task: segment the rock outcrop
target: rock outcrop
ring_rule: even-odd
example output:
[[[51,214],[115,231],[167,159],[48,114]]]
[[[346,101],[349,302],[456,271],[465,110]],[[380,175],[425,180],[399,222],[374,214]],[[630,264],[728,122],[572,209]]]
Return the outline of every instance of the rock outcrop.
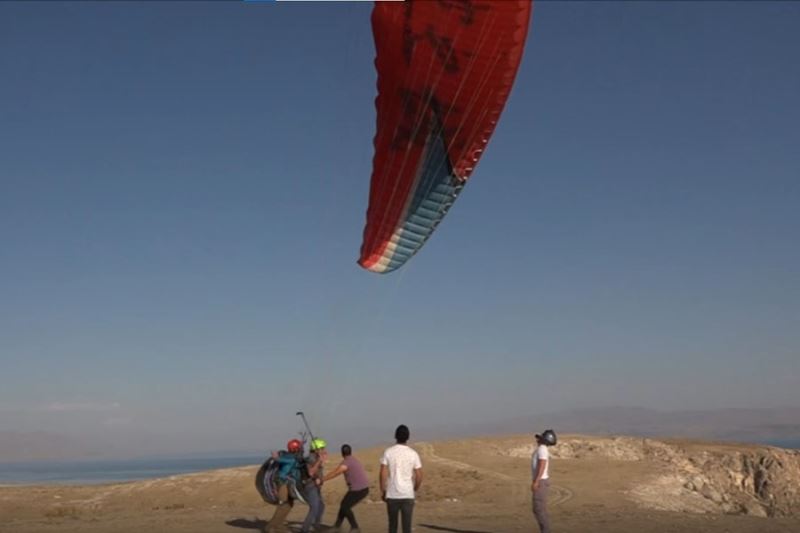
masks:
[[[623,437],[590,437],[577,436],[564,438],[551,451],[554,458],[569,459],[603,459],[627,461],[652,461],[658,464],[658,474],[630,488],[628,496],[640,505],[653,509],[705,513],[745,514],[756,516],[790,516],[800,514],[800,451],[758,445],[700,444],[683,441],[664,441],[645,438]],[[534,446],[530,445],[509,448],[504,454],[519,457],[530,457]]]

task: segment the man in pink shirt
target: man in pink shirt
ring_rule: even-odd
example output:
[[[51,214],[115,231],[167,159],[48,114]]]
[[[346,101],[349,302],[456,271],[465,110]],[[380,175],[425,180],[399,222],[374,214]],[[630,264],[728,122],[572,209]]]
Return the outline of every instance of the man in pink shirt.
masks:
[[[334,478],[343,473],[348,487],[348,491],[342,499],[336,522],[334,528],[338,530],[345,519],[349,522],[351,533],[357,533],[359,529],[356,519],[352,510],[353,507],[368,495],[369,489],[369,480],[365,470],[361,463],[352,454],[352,449],[350,445],[344,444],[341,448],[341,452],[343,460],[332,472],[325,476],[324,481]]]

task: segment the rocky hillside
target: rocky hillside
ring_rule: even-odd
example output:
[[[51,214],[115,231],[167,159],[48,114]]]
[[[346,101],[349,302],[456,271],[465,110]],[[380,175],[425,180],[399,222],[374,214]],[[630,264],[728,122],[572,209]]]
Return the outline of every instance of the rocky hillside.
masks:
[[[697,443],[685,441],[624,437],[593,437],[571,436],[563,439],[552,451],[553,457],[563,459],[603,459],[625,461],[652,461],[658,465],[658,473],[638,484],[627,495],[641,505],[652,509],[701,513],[747,514],[757,516],[795,516],[800,514],[800,451],[763,446]],[[531,457],[533,444],[511,448],[504,453],[518,457]]]

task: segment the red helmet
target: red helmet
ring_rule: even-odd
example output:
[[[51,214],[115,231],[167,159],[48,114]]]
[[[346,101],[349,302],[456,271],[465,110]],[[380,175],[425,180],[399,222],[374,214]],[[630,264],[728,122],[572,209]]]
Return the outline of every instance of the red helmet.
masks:
[[[293,439],[288,441],[287,445],[287,449],[290,453],[294,453],[298,452],[302,449],[302,445],[303,446],[301,441],[297,439]]]

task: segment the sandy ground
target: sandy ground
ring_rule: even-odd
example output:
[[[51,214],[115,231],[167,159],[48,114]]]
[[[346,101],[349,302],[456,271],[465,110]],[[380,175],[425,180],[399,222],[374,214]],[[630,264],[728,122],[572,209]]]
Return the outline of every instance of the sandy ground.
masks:
[[[175,532],[202,532],[243,533],[263,530],[274,508],[262,502],[252,482],[258,465],[123,484],[75,487],[55,486],[0,487],[0,532]],[[537,531],[531,510],[529,460],[523,453],[509,454],[509,450],[526,450],[530,437],[500,437],[429,443],[411,443],[423,457],[425,479],[414,513],[414,532],[437,531],[471,533]],[[653,461],[589,457],[553,459],[552,467],[551,518],[554,532],[721,532],[800,533],[800,516],[775,518],[723,514],[662,511],[644,508],[630,496],[640,486],[663,475],[663,465]],[[376,481],[367,501],[355,508],[363,532],[386,531],[385,505],[378,501]],[[323,486],[326,505],[325,524],[332,524],[345,488],[341,477]],[[378,449],[355,451],[373,477],[377,481]],[[295,527],[303,518],[308,507],[298,505],[288,517]],[[335,467],[337,457],[332,457],[329,468]]]

